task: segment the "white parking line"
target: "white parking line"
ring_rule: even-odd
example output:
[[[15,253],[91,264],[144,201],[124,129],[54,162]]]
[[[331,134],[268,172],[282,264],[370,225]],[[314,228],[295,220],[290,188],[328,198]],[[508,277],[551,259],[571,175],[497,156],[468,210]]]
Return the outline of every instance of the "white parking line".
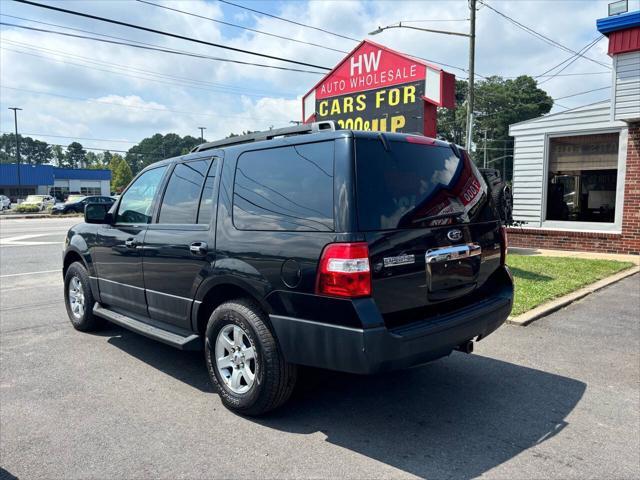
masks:
[[[10,274],[0,275],[0,278],[13,277],[18,276],[31,275],[49,273],[57,272],[61,272],[60,268],[55,270],[40,271],[34,272],[30,272],[20,273]]]
[[[44,241],[26,241],[26,240],[34,238],[50,236],[53,234],[47,233],[43,233],[41,234],[32,234],[9,237],[10,238],[0,238],[0,246],[25,246],[44,245],[59,244],[63,242],[56,241],[58,242]]]

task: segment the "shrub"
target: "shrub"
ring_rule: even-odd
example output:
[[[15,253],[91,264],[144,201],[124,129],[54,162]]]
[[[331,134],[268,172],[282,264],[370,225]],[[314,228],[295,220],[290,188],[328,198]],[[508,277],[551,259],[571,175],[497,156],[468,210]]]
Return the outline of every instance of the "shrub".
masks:
[[[14,207],[13,208],[16,212],[21,213],[36,213],[40,211],[40,208],[36,205],[25,205],[21,204]]]

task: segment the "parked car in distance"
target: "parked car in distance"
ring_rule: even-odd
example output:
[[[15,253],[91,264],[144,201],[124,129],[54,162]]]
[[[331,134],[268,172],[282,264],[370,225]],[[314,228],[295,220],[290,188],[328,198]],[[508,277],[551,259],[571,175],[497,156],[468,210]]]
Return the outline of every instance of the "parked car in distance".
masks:
[[[36,206],[41,210],[45,210],[49,206],[55,205],[55,198],[49,195],[28,195],[24,201],[20,203],[20,205],[29,206],[31,205]]]
[[[92,203],[102,204],[110,207],[116,201],[112,197],[104,196],[84,196],[70,195],[66,202],[56,204],[52,209],[51,214],[83,213],[86,205]]]
[[[0,195],[0,211],[2,211],[6,209],[10,209],[11,204],[11,200],[7,196],[3,195]]]
[[[454,350],[471,353],[474,341],[482,340],[506,321],[513,304],[513,280],[506,263],[506,231],[486,180],[463,149],[455,145],[418,135],[337,130],[333,122],[321,122],[240,136],[200,145],[186,155],[154,163],[138,174],[113,206],[90,203],[85,208],[85,222],[72,227],[66,236],[63,263],[65,305],[72,325],[79,331],[95,330],[104,319],[182,350],[203,349],[209,376],[226,407],[243,415],[258,415],[284,404],[294,388],[300,365],[364,374],[418,365],[450,354]]]

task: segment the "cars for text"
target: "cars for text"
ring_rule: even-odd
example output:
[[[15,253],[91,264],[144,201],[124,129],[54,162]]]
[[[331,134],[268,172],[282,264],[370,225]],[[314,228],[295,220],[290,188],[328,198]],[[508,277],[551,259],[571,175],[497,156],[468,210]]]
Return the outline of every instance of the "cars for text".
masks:
[[[483,339],[506,321],[513,303],[513,281],[505,262],[506,236],[495,200],[485,179],[463,150],[452,144],[415,135],[337,130],[331,121],[261,132],[200,145],[187,155],[154,163],[140,172],[113,206],[88,203],[84,222],[69,229],[63,259],[64,293],[69,318],[76,330],[96,330],[104,319],[183,350],[203,349],[209,374],[225,406],[243,415],[259,415],[283,404],[291,394],[301,365],[365,374],[418,365],[450,354],[453,350],[472,351],[473,342]]]

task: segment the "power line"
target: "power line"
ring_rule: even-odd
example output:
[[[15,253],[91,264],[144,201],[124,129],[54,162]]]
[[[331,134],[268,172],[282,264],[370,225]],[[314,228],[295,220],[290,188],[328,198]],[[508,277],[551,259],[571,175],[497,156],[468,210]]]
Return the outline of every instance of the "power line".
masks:
[[[136,0],[136,1],[156,7],[188,15],[224,25],[249,31],[260,34],[277,38],[302,44],[304,44],[329,50],[342,53],[348,53],[347,51],[341,50],[318,44],[283,36],[239,25],[205,16],[155,3],[145,0]]]
[[[39,28],[5,22],[0,22],[0,25],[10,26],[23,29],[59,35],[68,37],[85,39],[105,43],[127,46],[141,49],[192,57],[196,58],[212,60],[252,66],[304,73],[323,74],[323,72],[304,70],[294,68],[248,62],[243,61],[205,55],[163,48],[153,47],[99,38]]]
[[[249,91],[244,91],[230,87],[224,87],[213,84],[210,88],[198,87],[197,84],[208,85],[208,82],[185,79],[187,81],[164,81],[154,77],[167,78],[171,80],[179,77],[174,77],[169,75],[132,68],[131,69],[107,62],[98,62],[78,56],[83,61],[90,64],[102,66],[104,65],[125,70],[123,72],[106,69],[97,68],[94,66],[71,62],[65,60],[9,48],[4,46],[0,46],[1,49],[24,55],[27,55],[46,59],[53,62],[57,62],[94,71],[100,71],[133,78],[151,81],[166,85],[176,85],[210,92],[213,91],[219,91],[230,95],[264,97],[267,95],[281,95],[277,92],[269,93],[253,93]],[[145,75],[150,75],[152,78],[147,77],[124,72],[134,70],[139,70]],[[53,55],[65,56],[65,53],[56,53],[54,51]],[[4,43],[13,43],[5,40]],[[19,48],[30,48],[21,46]],[[69,55],[72,59],[75,56]],[[39,50],[35,48],[32,50]]]
[[[496,9],[484,1],[483,0],[479,0],[480,3],[518,27],[523,30],[548,44],[561,49],[569,53],[572,53],[590,61],[605,67],[611,69],[609,65],[581,54],[562,44],[548,37],[525,25],[511,17]]]
[[[578,72],[574,73],[554,74],[549,74],[537,75],[532,78],[535,78],[553,77],[578,76],[603,75],[601,74],[611,75],[611,72]],[[507,79],[511,79],[518,78],[523,75],[519,75],[517,76],[502,76],[502,78]],[[558,66],[554,67],[555,68]]]
[[[551,80],[557,76],[561,74],[561,72],[565,70],[581,57],[575,55],[570,57],[569,57],[552,68],[545,71],[544,74],[546,74],[551,71],[557,68],[566,63],[562,68],[555,73],[551,75],[546,79],[538,84],[542,84]],[[584,53],[594,46],[604,37],[602,36],[598,36],[593,40],[583,47],[579,52]],[[538,76],[534,78],[539,78]]]
[[[107,18],[67,9],[38,3],[28,0],[13,0],[17,2],[72,15],[136,29],[200,44],[237,52],[270,59],[329,71],[330,68],[290,59],[229,46],[168,32]]]
[[[177,76],[164,73],[156,72],[119,64],[102,61],[98,61],[59,50],[55,50],[13,40],[3,39],[4,43],[14,44],[29,49],[41,50],[53,53],[59,55],[73,57],[85,60],[92,63],[101,63],[128,70],[136,70],[141,72],[189,82],[210,85],[216,87],[233,89],[241,91],[244,94],[251,96],[251,91],[255,92],[255,97],[259,94],[266,95],[278,95],[285,96],[286,94],[278,92],[248,90],[228,84],[212,82]],[[12,18],[34,23],[95,35],[162,49],[162,45],[153,44],[116,36],[108,35],[46,22],[0,13],[0,16]],[[170,49],[174,52],[179,52],[188,55],[192,55],[192,52],[175,49]],[[212,60],[219,60],[215,57],[211,57]],[[322,74],[320,71],[315,73]],[[219,59],[225,61],[228,59]]]
[[[582,95],[597,91],[599,91],[611,88],[610,86],[604,86],[606,87],[597,88],[585,91],[572,94],[560,97],[553,99],[554,101],[563,99]]]
[[[455,22],[468,21],[471,19],[467,18],[462,18],[464,19],[432,19],[410,20],[402,20],[401,23],[421,23],[440,22]]]
[[[322,28],[309,25],[285,18],[281,17],[265,12],[261,11],[225,0],[218,0],[221,2],[239,8],[263,15],[268,17],[273,18],[289,23],[293,24],[325,33],[341,38],[359,42],[360,40],[358,39],[330,31]]]
[[[43,137],[57,138],[61,138],[79,140],[87,140],[105,142],[124,143],[136,145],[140,142],[136,142],[121,140],[96,138],[86,137],[68,136],[47,134],[30,132],[21,132],[21,135],[31,135]]]
[[[221,2],[242,9],[246,10],[289,23],[311,29],[323,32],[340,38],[354,41],[359,43],[361,40],[324,29],[285,18],[261,11],[225,0],[218,0]],[[453,65],[438,61],[429,59],[415,55],[409,55],[409,56],[432,63],[456,69],[467,73],[467,69],[459,66]],[[485,78],[484,76],[477,73],[474,75]],[[407,21],[402,23],[408,23]]]
[[[77,28],[70,27],[58,24],[40,21],[22,17],[0,13],[0,16],[16,19],[38,24],[56,27],[66,30],[90,34],[112,39],[120,40],[127,43],[126,46],[133,46],[128,43],[133,43],[152,47],[164,53],[179,53],[188,56],[226,62],[246,64],[255,66],[308,73],[324,74],[321,72],[313,72],[305,70],[289,69],[286,67],[280,67],[276,66],[249,62],[235,61],[234,60],[220,57],[215,57],[173,48],[168,52],[166,48],[160,45],[127,38],[123,37],[105,34]],[[52,33],[48,30],[43,30],[48,33]],[[52,32],[62,34],[62,32],[56,32]]]
[[[122,150],[105,148],[95,147],[91,147],[83,145],[81,146],[85,150],[100,151],[105,152],[124,153],[124,154],[131,153],[127,150]],[[151,155],[162,156],[162,153],[158,152],[131,152],[132,155]],[[53,143],[44,142],[49,146],[56,146],[66,148],[68,147],[68,145]],[[42,134],[36,134],[32,133],[28,135],[47,136]],[[3,134],[8,134],[12,135],[12,132],[0,132]],[[75,138],[73,137],[67,137],[70,138]],[[19,134],[22,136],[23,134]]]
[[[36,20],[0,13],[0,16],[8,17],[44,25],[60,28],[67,30],[90,34],[137,44],[153,47],[163,52],[167,49],[159,45],[121,37],[99,33],[52,23],[44,22]],[[429,59],[414,55],[409,55],[415,58],[443,66],[449,67],[466,73],[468,69],[436,60]],[[230,61],[232,60],[215,57],[211,57],[182,50],[176,49],[171,49],[171,53],[179,52],[192,57],[223,61]],[[324,74],[321,72],[313,72],[304,70],[290,69],[283,67],[276,67],[268,65],[249,63],[249,65],[255,66],[259,66],[284,70],[307,73]],[[476,72],[476,76],[483,78],[488,78]]]
[[[604,86],[606,87],[602,87],[590,90],[575,93],[564,96],[550,99],[554,102],[554,106],[559,106],[562,108],[569,109],[574,107],[567,107],[563,105],[556,103],[556,100],[560,100],[562,99],[569,98],[603,90],[610,88],[609,86]],[[480,112],[474,112],[474,115],[476,115],[480,118],[485,118],[489,117],[503,113],[502,111],[499,111],[486,114],[480,114]],[[538,102],[539,105],[542,102]]]

